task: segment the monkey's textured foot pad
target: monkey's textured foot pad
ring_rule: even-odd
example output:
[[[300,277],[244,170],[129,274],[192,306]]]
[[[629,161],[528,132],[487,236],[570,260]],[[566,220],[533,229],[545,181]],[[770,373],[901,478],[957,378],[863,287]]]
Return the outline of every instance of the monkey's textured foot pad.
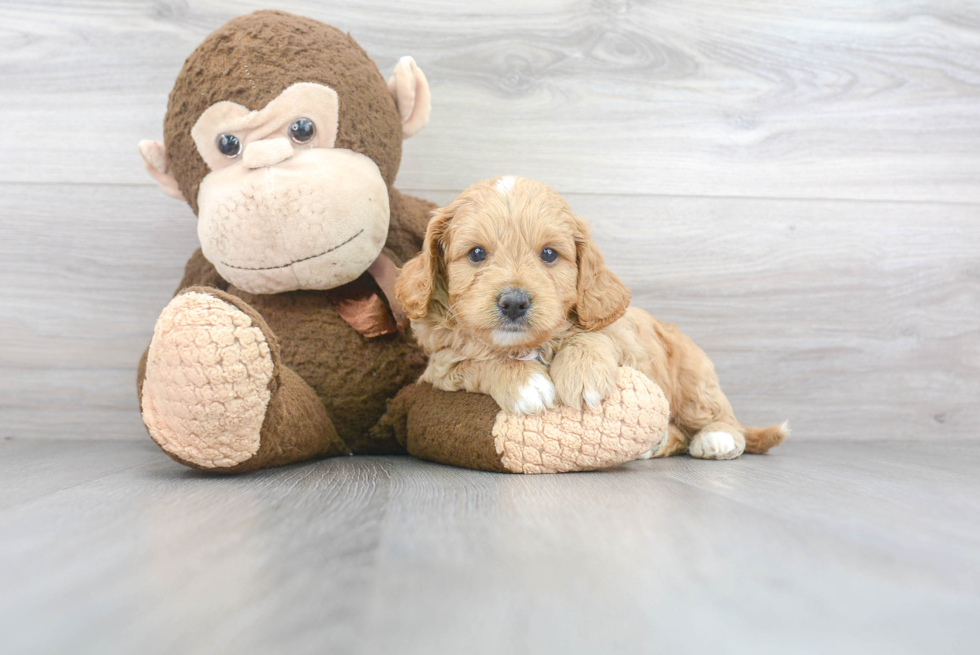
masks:
[[[144,421],[152,438],[167,452],[178,460],[204,468],[230,467],[252,458],[260,447],[260,433],[271,396],[270,385],[274,372],[274,364],[266,336],[248,315],[233,305],[207,293],[187,292],[176,297],[167,305],[157,322],[148,355],[141,400]]]
[[[614,391],[595,409],[578,410],[567,406],[532,415],[515,415],[500,411],[492,430],[495,448],[506,470],[516,473],[552,473],[601,469],[636,459],[651,449],[656,450],[665,433],[669,418],[669,404],[659,386],[634,368],[620,368]]]

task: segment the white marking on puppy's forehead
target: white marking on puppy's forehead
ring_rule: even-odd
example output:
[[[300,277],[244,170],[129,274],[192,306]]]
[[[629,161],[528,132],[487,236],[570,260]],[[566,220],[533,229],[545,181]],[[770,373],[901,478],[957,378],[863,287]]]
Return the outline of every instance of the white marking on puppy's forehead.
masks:
[[[512,175],[507,175],[499,178],[495,184],[495,188],[503,194],[506,195],[512,191],[519,177]]]

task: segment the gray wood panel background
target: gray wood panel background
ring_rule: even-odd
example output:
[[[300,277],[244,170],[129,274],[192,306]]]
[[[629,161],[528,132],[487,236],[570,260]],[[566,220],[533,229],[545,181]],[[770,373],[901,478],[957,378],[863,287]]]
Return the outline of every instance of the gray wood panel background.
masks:
[[[551,183],[591,223],[608,259],[635,292],[635,303],[684,328],[712,355],[738,414],[749,424],[791,420],[797,439],[975,438],[980,406],[980,4],[968,1],[773,3],[754,1],[663,2],[510,0],[489,2],[334,2],[2,1],[0,9],[0,437],[145,439],[134,394],[135,363],[197,240],[191,210],[156,191],[142,170],[134,145],[140,138],[160,138],[167,95],[183,60],[208,32],[235,15],[269,5],[317,18],[351,32],[388,74],[400,55],[413,54],[432,82],[434,109],[429,127],[406,144],[398,186],[403,190],[444,203],[473,181],[511,172]]]

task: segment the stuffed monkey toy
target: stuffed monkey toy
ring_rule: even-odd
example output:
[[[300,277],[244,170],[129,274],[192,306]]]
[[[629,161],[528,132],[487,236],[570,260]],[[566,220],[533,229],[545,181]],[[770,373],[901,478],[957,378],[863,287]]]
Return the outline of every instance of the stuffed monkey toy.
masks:
[[[416,134],[429,121],[430,93],[426,77],[410,57],[402,58],[387,84],[374,63],[350,36],[320,22],[276,11],[261,11],[234,19],[207,37],[186,61],[170,94],[163,139],[138,144],[146,169],[168,195],[187,202],[197,216],[200,248],[191,256],[176,295],[160,315],[137,375],[140,410],[150,436],[170,457],[190,467],[229,474],[334,455],[407,453],[443,463],[491,471],[546,472],[594,469],[629,461],[659,446],[667,421],[667,405],[658,387],[636,371],[622,369],[617,390],[596,413],[565,409],[524,417],[505,415],[487,395],[441,392],[415,383],[426,361],[406,330],[407,322],[392,293],[398,267],[420,251],[432,203],[401,194],[393,185],[401,159],[401,141]]]

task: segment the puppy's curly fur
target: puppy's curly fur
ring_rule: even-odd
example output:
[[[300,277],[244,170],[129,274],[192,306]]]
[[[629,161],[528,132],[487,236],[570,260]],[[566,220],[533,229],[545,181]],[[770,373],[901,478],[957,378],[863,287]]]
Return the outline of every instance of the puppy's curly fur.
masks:
[[[630,292],[605,265],[586,225],[551,187],[528,179],[508,176],[473,184],[448,206],[432,212],[421,254],[406,264],[395,287],[398,298],[410,318],[417,338],[430,360],[421,380],[447,391],[463,390],[490,394],[503,409],[516,413],[538,413],[558,402],[575,407],[596,407],[612,389],[618,366],[634,366],[660,385],[669,401],[672,415],[667,440],[657,454],[663,456],[689,451],[695,457],[718,459],[736,458],[744,451],[761,453],[782,442],[787,432],[786,425],[746,429],[736,419],[708,356],[673,325],[661,323],[644,311],[629,307]]]

